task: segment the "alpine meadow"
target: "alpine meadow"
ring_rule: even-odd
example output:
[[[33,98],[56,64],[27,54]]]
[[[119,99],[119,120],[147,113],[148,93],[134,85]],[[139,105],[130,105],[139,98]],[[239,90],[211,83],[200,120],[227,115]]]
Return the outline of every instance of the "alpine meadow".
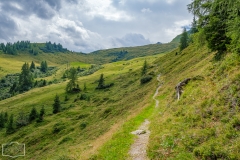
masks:
[[[139,19],[149,24],[151,16],[158,17],[153,5],[161,2],[138,2],[135,9],[131,8],[134,2],[108,0],[103,2],[58,1],[45,0],[38,3],[37,8],[26,11],[27,2],[0,2],[0,13],[3,7],[16,8],[9,15],[19,14],[17,18],[0,18],[0,141],[2,152],[0,159],[4,160],[15,159],[23,160],[27,159],[36,160],[198,160],[240,160],[240,9],[240,1],[228,0],[193,0],[183,9],[193,17],[189,24],[179,26],[181,33],[167,43],[153,43],[139,35],[131,34],[132,38],[127,37],[114,39],[116,33],[110,29],[116,27],[118,34],[122,34],[124,30],[117,30],[119,26],[123,27],[132,21],[139,23],[138,18],[132,18],[137,7],[149,3],[152,8],[142,8]],[[55,25],[46,25],[46,34],[40,35],[41,28],[37,32],[34,40],[21,40],[31,38],[28,32],[39,24],[38,20],[34,22],[32,18],[38,16],[43,19],[42,25],[54,20],[54,14],[59,14],[58,21]],[[103,46],[88,53],[82,52],[74,48],[80,43],[87,49],[100,45],[97,41],[104,32],[104,27],[109,27],[108,34],[114,34],[100,40]],[[18,34],[7,32],[6,26],[19,29],[29,21],[34,25],[20,31],[27,36],[16,40]],[[84,20],[85,14],[75,23],[69,20],[66,24],[61,18],[67,11],[69,19],[78,17],[74,13],[81,13],[85,11],[88,19]],[[98,29],[94,28],[97,23],[107,23],[109,20],[111,26],[103,26],[99,24]],[[172,7],[179,3],[175,1],[168,2],[164,5]],[[169,35],[175,33],[170,27],[164,30]],[[150,28],[155,28],[155,21],[146,33],[151,37]],[[37,38],[49,38],[45,43]],[[112,43],[111,47],[106,47],[110,38]],[[135,25],[131,24],[128,30],[134,30]],[[113,11],[105,15],[106,4],[108,4],[107,11]],[[64,5],[68,6],[72,9],[64,10]],[[164,35],[153,34],[161,39]],[[48,6],[47,11],[43,13],[44,6]],[[140,28],[136,28],[135,32],[140,32]],[[75,24],[81,27],[74,29]],[[32,12],[32,16],[24,17]],[[82,35],[74,34],[79,31]],[[167,16],[167,12],[160,16]],[[77,42],[76,37],[82,40]],[[74,10],[77,5],[78,12]],[[89,2],[91,7],[86,7]],[[36,2],[28,2],[32,5]],[[117,14],[119,7],[121,11]],[[147,14],[151,15],[146,19]]]

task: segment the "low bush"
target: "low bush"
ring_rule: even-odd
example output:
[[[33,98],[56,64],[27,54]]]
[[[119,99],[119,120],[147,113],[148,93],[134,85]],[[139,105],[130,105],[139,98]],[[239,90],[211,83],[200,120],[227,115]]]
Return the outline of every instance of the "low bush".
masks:
[[[152,76],[148,75],[143,77],[140,79],[141,84],[144,84],[152,80]]]

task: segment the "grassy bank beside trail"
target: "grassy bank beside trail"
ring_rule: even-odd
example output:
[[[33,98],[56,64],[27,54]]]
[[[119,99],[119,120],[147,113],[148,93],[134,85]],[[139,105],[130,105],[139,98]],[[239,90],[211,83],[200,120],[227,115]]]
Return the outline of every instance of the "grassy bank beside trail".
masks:
[[[113,135],[112,139],[109,141],[104,145],[103,146],[96,155],[92,156],[91,159],[96,160],[101,160],[128,159],[129,157],[128,153],[132,144],[134,141],[134,139],[135,135],[131,134],[132,131],[137,130],[139,126],[143,123],[145,119],[147,119],[151,118],[151,116],[155,108],[155,103],[150,103],[152,104],[146,107],[136,116],[127,121],[117,133]]]

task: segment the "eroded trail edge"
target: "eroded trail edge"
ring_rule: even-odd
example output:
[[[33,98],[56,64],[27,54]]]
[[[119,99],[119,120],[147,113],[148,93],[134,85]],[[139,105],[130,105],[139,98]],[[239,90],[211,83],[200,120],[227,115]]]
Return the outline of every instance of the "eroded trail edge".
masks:
[[[130,133],[137,135],[137,137],[135,141],[132,145],[129,152],[131,159],[136,160],[148,160],[147,153],[147,151],[146,153],[149,138],[150,134],[149,127],[150,121],[146,119],[145,120],[142,124],[137,130]],[[160,89],[161,85],[158,85],[157,89],[156,90],[154,96],[153,94],[153,98],[155,101],[155,107],[157,108],[159,104],[159,102],[156,98],[158,94],[158,90]],[[160,75],[158,75],[157,78],[158,82],[160,82]]]

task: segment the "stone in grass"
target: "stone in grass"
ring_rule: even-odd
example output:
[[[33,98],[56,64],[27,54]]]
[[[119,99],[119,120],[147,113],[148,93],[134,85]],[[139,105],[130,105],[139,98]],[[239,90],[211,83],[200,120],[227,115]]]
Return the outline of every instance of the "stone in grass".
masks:
[[[130,133],[133,133],[131,134],[138,135],[145,134],[147,132],[144,130],[137,130]]]

